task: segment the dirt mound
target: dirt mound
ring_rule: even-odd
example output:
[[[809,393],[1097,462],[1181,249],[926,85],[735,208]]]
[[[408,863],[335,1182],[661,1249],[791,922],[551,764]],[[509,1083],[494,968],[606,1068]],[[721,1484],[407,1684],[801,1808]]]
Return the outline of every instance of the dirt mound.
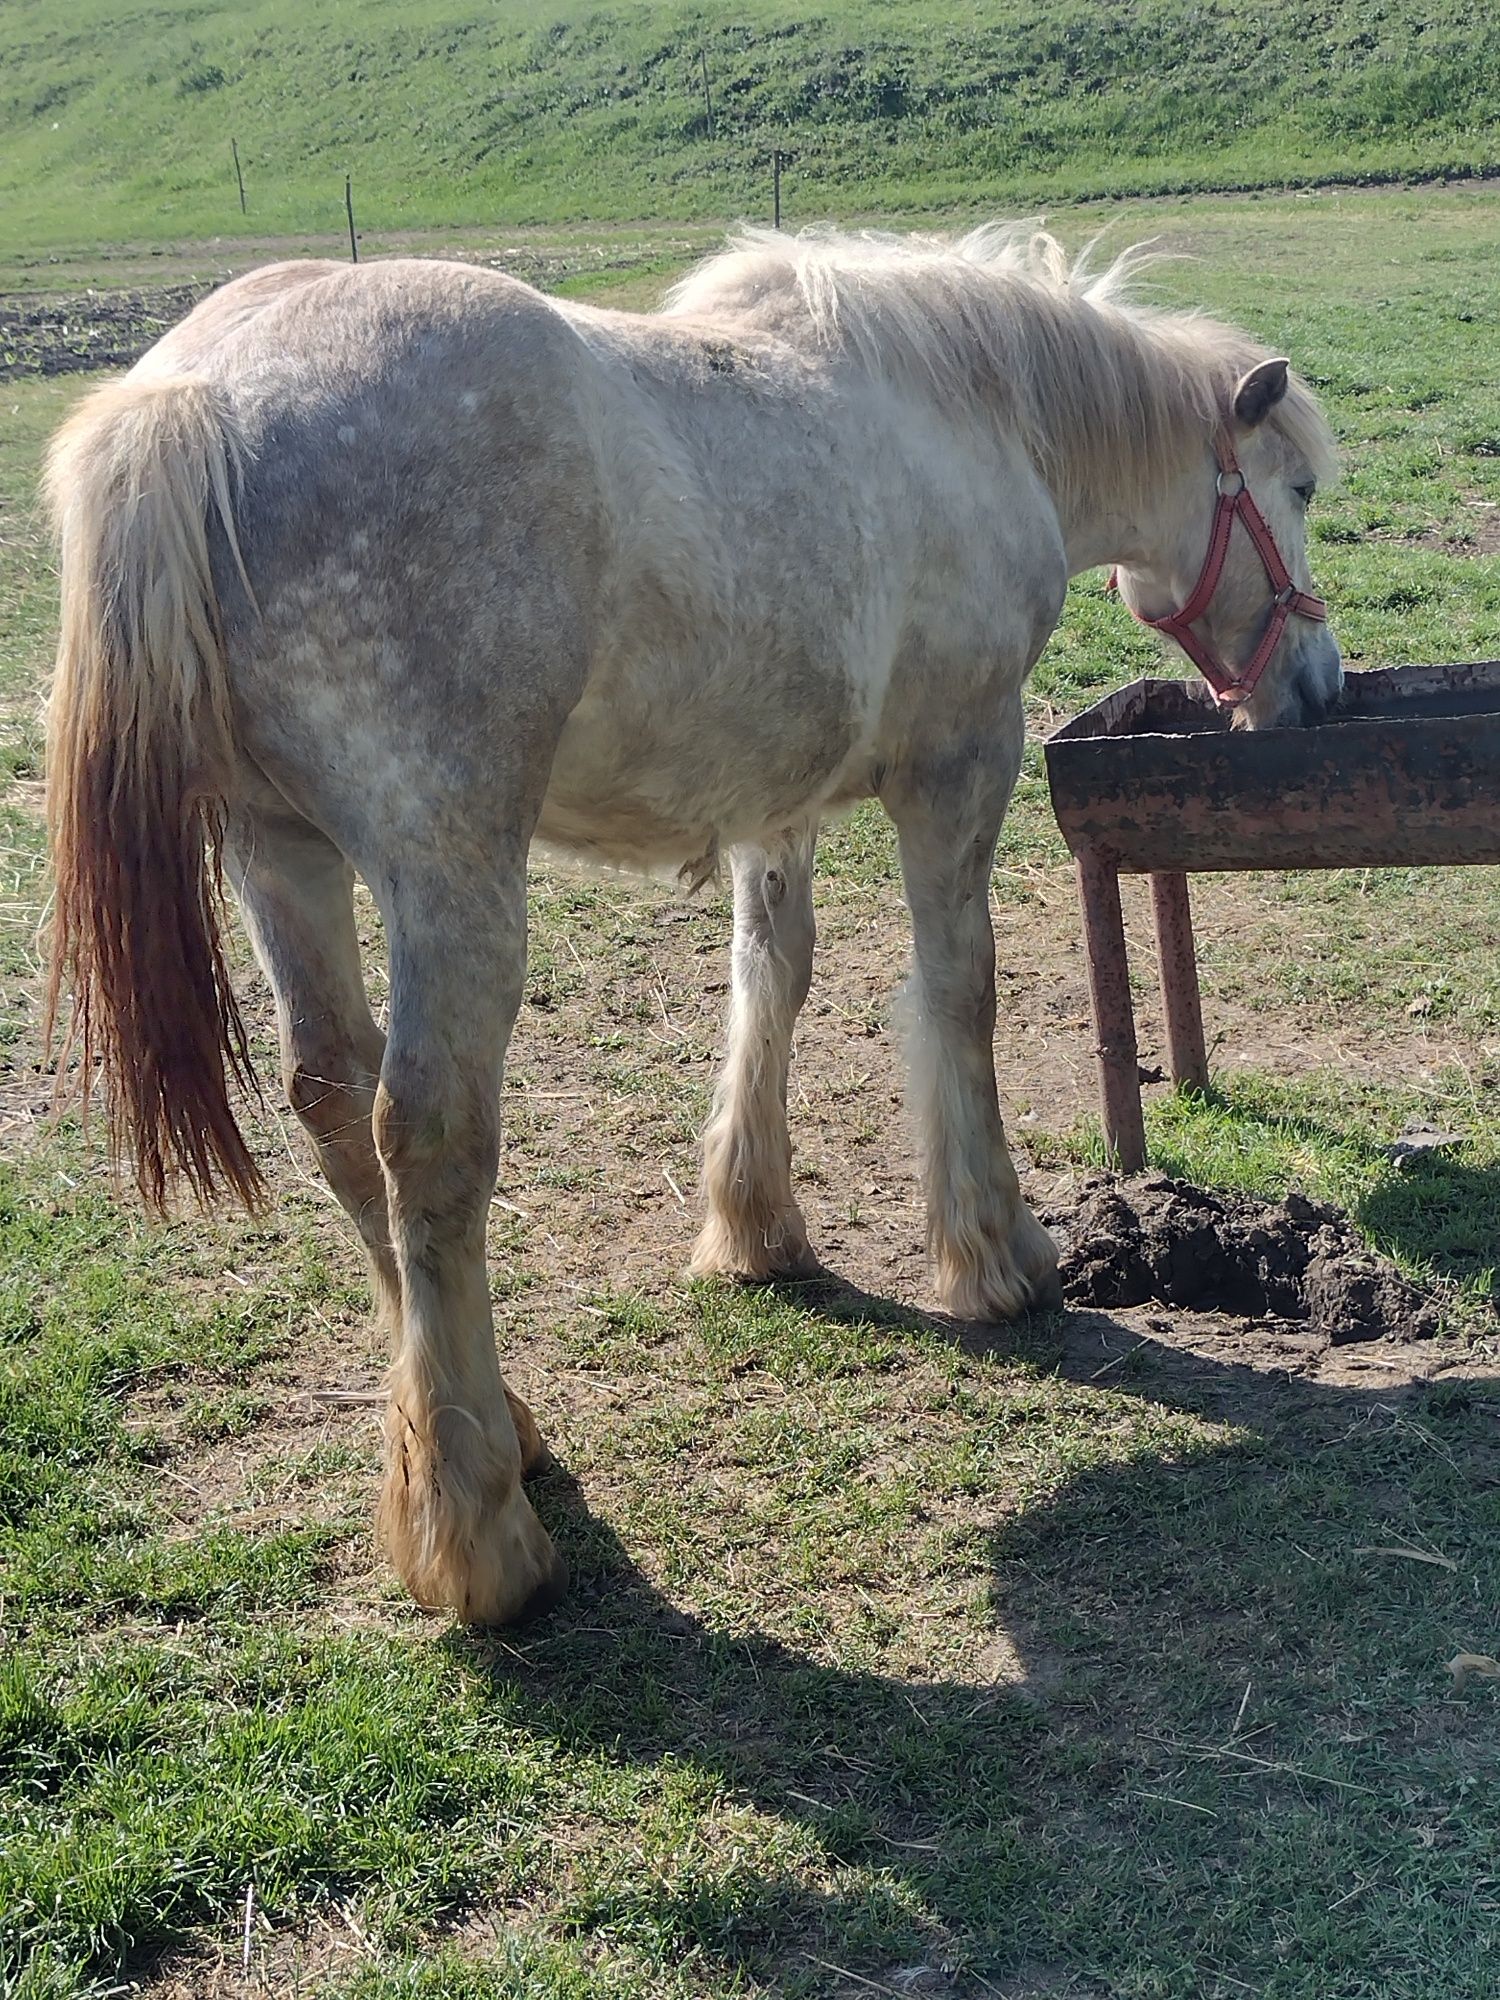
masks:
[[[1334,1343],[1425,1340],[1439,1333],[1439,1314],[1432,1300],[1371,1251],[1341,1210],[1294,1193],[1274,1205],[1236,1194],[1217,1194],[1164,1176],[1130,1180],[1102,1174],[1086,1179],[1073,1203],[1042,1214],[1065,1246],[1060,1266],[1065,1295],[1074,1304],[1123,1308],[1157,1301],[1183,1309],[1309,1322]]]

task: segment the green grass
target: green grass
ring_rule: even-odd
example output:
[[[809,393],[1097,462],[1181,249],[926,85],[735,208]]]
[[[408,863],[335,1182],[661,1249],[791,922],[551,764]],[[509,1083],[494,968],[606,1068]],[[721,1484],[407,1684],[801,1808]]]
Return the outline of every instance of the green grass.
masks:
[[[377,1434],[369,1411],[315,1406],[309,1390],[374,1382],[380,1367],[343,1221],[288,1173],[269,1217],[149,1228],[104,1183],[97,1140],[70,1123],[30,1141],[0,1173],[0,1990],[21,1999],[200,1989],[238,1962],[250,1889],[252,1972],[265,1990],[361,2000],[855,1999],[872,1991],[1015,2000],[1489,2000],[1500,1943],[1495,1683],[1447,1676],[1455,1652],[1500,1653],[1500,1472],[1494,1383],[1464,1372],[1403,1388],[1376,1367],[1337,1388],[1230,1335],[1194,1347],[1145,1318],[1079,1313],[969,1352],[895,1298],[816,1287],[758,1296],[672,1282],[665,1248],[639,1280],[604,1279],[622,1188],[646,1190],[621,1227],[651,1251],[672,1175],[688,1192],[721,995],[723,907],[543,871],[508,1138],[490,1259],[506,1354],[564,1462],[537,1499],[575,1574],[567,1604],[534,1632],[475,1640],[415,1613],[368,1546]],[[1273,1054],[1217,1073],[1215,1095],[1151,1104],[1154,1159],[1209,1185],[1329,1195],[1409,1271],[1448,1286],[1454,1363],[1491,1318],[1500,1216],[1500,882],[1486,869],[1197,882],[1208,1027]],[[1348,454],[1347,481],[1314,510],[1315,567],[1356,664],[1500,653],[1496,560],[1475,552],[1497,484],[1500,400],[1485,340],[1500,311],[1488,196],[1454,190],[1173,205],[1161,219],[1200,261],[1161,268],[1161,296],[1200,299],[1288,349],[1320,384]],[[53,580],[29,497],[40,445],[79,387],[34,379],[0,386],[1,1114],[44,1098],[35,1033],[35,928],[43,906],[35,701],[51,642]],[[819,889],[828,1063],[793,1109],[808,1193],[828,1219],[877,1208],[899,1133],[879,997],[837,982],[842,954],[874,954],[886,991],[905,953],[888,827],[864,811],[826,839]],[[994,878],[1004,949],[1021,969],[1074,925],[1070,880],[1033,750]],[[1093,578],[1080,580],[1031,690],[1037,726],[1158,660]],[[1091,1158],[1071,1108],[1044,1099],[1024,1141],[1043,1164]],[[1414,1115],[1460,1135],[1456,1150],[1401,1174],[1383,1150]],[[569,1200],[584,1211],[560,1258],[548,1244]],[[1053,1026],[1087,1067],[1082,1021]],[[584,1106],[552,1095],[554,1054]],[[268,1162],[284,1155],[274,1121],[255,1133]]]
[[[436,1634],[394,1602],[379,1623],[349,1630],[319,1560],[360,1533],[348,1519],[315,1533],[174,1535],[151,1444],[121,1423],[122,1405],[153,1370],[217,1374],[269,1337],[255,1311],[161,1327],[160,1247],[121,1236],[110,1207],[10,1179],[0,1222],[7,1269],[48,1289],[28,1367],[60,1407],[6,1429],[31,1478],[7,1535],[11,1645],[0,1680],[0,1776],[7,1812],[0,1884],[15,1991],[60,1994],[135,1969],[183,1933],[231,1939],[250,1883],[270,1934],[314,1913],[349,1911],[374,1958],[346,1993],[816,1994],[840,1990],[818,1962],[876,1975],[929,1962],[1000,1979],[1039,1966],[1061,1993],[1323,1995],[1330,1962],[1349,2000],[1484,1994],[1493,1952],[1493,1689],[1449,1690],[1442,1662],[1493,1642],[1497,1538],[1493,1404],[1472,1390],[1283,1399],[1274,1416],[1231,1366],[1194,1373],[1148,1339],[1101,1385],[1036,1334],[1030,1353],[967,1358],[911,1324],[862,1324],[832,1307],[692,1291],[663,1307],[618,1300],[577,1344],[577,1361],[627,1393],[573,1442],[582,1490],[554,1477],[540,1501],[576,1572],[571,1602],[544,1631],[503,1643]],[[466,1937],[435,1961],[420,1946],[435,1923]],[[1391,1546],[1430,1548],[1454,1568],[1368,1554]],[[55,1571],[27,1564],[24,1546],[51,1534]]]
[[[1325,0],[1312,7],[1225,0],[1205,11],[1152,0],[1134,6],[1016,0],[981,13],[954,0],[889,0],[804,14],[778,0],[748,0],[729,16],[678,0],[584,11],[459,0],[379,0],[316,10],[279,0],[162,0],[135,10],[97,0],[11,0],[0,21],[0,255],[34,257],[79,244],[277,233],[340,235],[344,173],[351,171],[366,228],[731,217],[768,210],[770,149],[788,153],[787,205],[794,216],[982,202],[1024,206],[1067,198],[1487,171],[1500,163],[1495,121],[1500,29],[1481,0]],[[236,137],[245,167],[250,213],[241,218],[228,145]],[[701,86],[705,61],[713,105],[711,131]]]

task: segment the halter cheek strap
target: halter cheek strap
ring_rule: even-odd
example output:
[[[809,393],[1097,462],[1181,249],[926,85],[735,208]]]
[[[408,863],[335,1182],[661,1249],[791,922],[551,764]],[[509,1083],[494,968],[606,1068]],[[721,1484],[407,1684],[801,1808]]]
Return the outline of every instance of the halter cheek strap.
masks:
[[[1182,648],[1208,682],[1220,704],[1233,705],[1248,699],[1277,648],[1290,615],[1326,623],[1327,609],[1324,600],[1295,588],[1270,528],[1250,494],[1229,439],[1221,434],[1213,440],[1219,471],[1216,482],[1216,504],[1207,553],[1195,587],[1182,608],[1157,619],[1132,611],[1138,621],[1166,634]],[[1208,642],[1192,632],[1192,624],[1206,613],[1222,578],[1235,519],[1242,521],[1258,552],[1274,595],[1269,620],[1249,661],[1236,674]],[[1109,589],[1118,589],[1117,572],[1110,573]]]

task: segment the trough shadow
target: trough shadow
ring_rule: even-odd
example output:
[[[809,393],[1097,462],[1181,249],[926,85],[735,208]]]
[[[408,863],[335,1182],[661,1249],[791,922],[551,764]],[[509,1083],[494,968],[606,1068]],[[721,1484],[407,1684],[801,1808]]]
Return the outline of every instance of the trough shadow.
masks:
[[[1483,1420],[1483,1383],[1326,1390],[1281,1371],[1180,1351],[1107,1312],[1071,1312],[984,1334],[823,1278],[793,1288],[801,1307],[838,1324],[858,1319],[1016,1356],[1057,1375],[1235,1426],[1222,1445],[1080,1471],[1038,1506],[995,1520],[987,1533],[994,1674],[968,1682],[889,1676],[830,1665],[756,1629],[725,1630],[673,1604],[644,1574],[564,1469],[542,1483],[537,1504],[574,1570],[572,1596],[546,1625],[519,1639],[455,1633],[445,1643],[481,1682],[525,1695],[535,1728],[563,1750],[634,1767],[708,1772],[738,1801],[810,1835],[817,1866],[783,1876],[742,1873],[685,1890],[643,1889],[631,1870],[594,1918],[605,1937],[643,1920],[713,1979],[778,1992],[1111,2000],[1118,1941],[1159,1928],[1168,1991],[1232,1993],[1336,1947],[1342,1926],[1327,1919],[1333,1863],[1307,1852],[1309,1811],[1330,1801],[1378,1816],[1381,1838],[1402,1843],[1421,1808],[1408,1798],[1359,1796],[1374,1766],[1346,1741],[1319,1745],[1329,1783],[1271,1768],[1295,1730],[1295,1708],[1248,1740],[1244,1818],[1230,1823],[1171,1795],[1191,1790],[1192,1753],[1156,1744],[1233,1736],[1235,1704],[1245,1687],[1318,1681],[1333,1646],[1353,1687],[1389,1668],[1371,1591],[1459,1592],[1441,1568],[1406,1576],[1339,1561],[1340,1545],[1406,1537],[1411,1483],[1434,1470],[1458,1492],[1500,1485],[1500,1440]],[[1269,1843],[1287,1865],[1249,1872],[1264,1962],[1204,1969],[1238,1850]],[[1185,1660],[1201,1660],[1202,1696],[1191,1714],[1179,1707]],[[1362,1429],[1360,1490],[1338,1455]],[[1100,1865],[1103,1855],[1138,1855],[1124,1870]],[[1425,1654],[1406,1669],[1442,1676]]]

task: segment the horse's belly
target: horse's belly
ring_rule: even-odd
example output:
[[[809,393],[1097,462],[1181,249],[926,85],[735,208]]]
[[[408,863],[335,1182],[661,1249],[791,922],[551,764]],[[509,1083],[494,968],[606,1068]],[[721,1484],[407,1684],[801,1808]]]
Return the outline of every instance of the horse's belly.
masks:
[[[597,676],[563,729],[537,831],[540,840],[621,866],[709,872],[719,849],[775,832],[813,812],[832,793],[849,787],[851,766],[860,763],[858,708],[849,676],[838,668],[814,668],[808,663],[705,673],[699,665],[656,663],[652,672]]]

